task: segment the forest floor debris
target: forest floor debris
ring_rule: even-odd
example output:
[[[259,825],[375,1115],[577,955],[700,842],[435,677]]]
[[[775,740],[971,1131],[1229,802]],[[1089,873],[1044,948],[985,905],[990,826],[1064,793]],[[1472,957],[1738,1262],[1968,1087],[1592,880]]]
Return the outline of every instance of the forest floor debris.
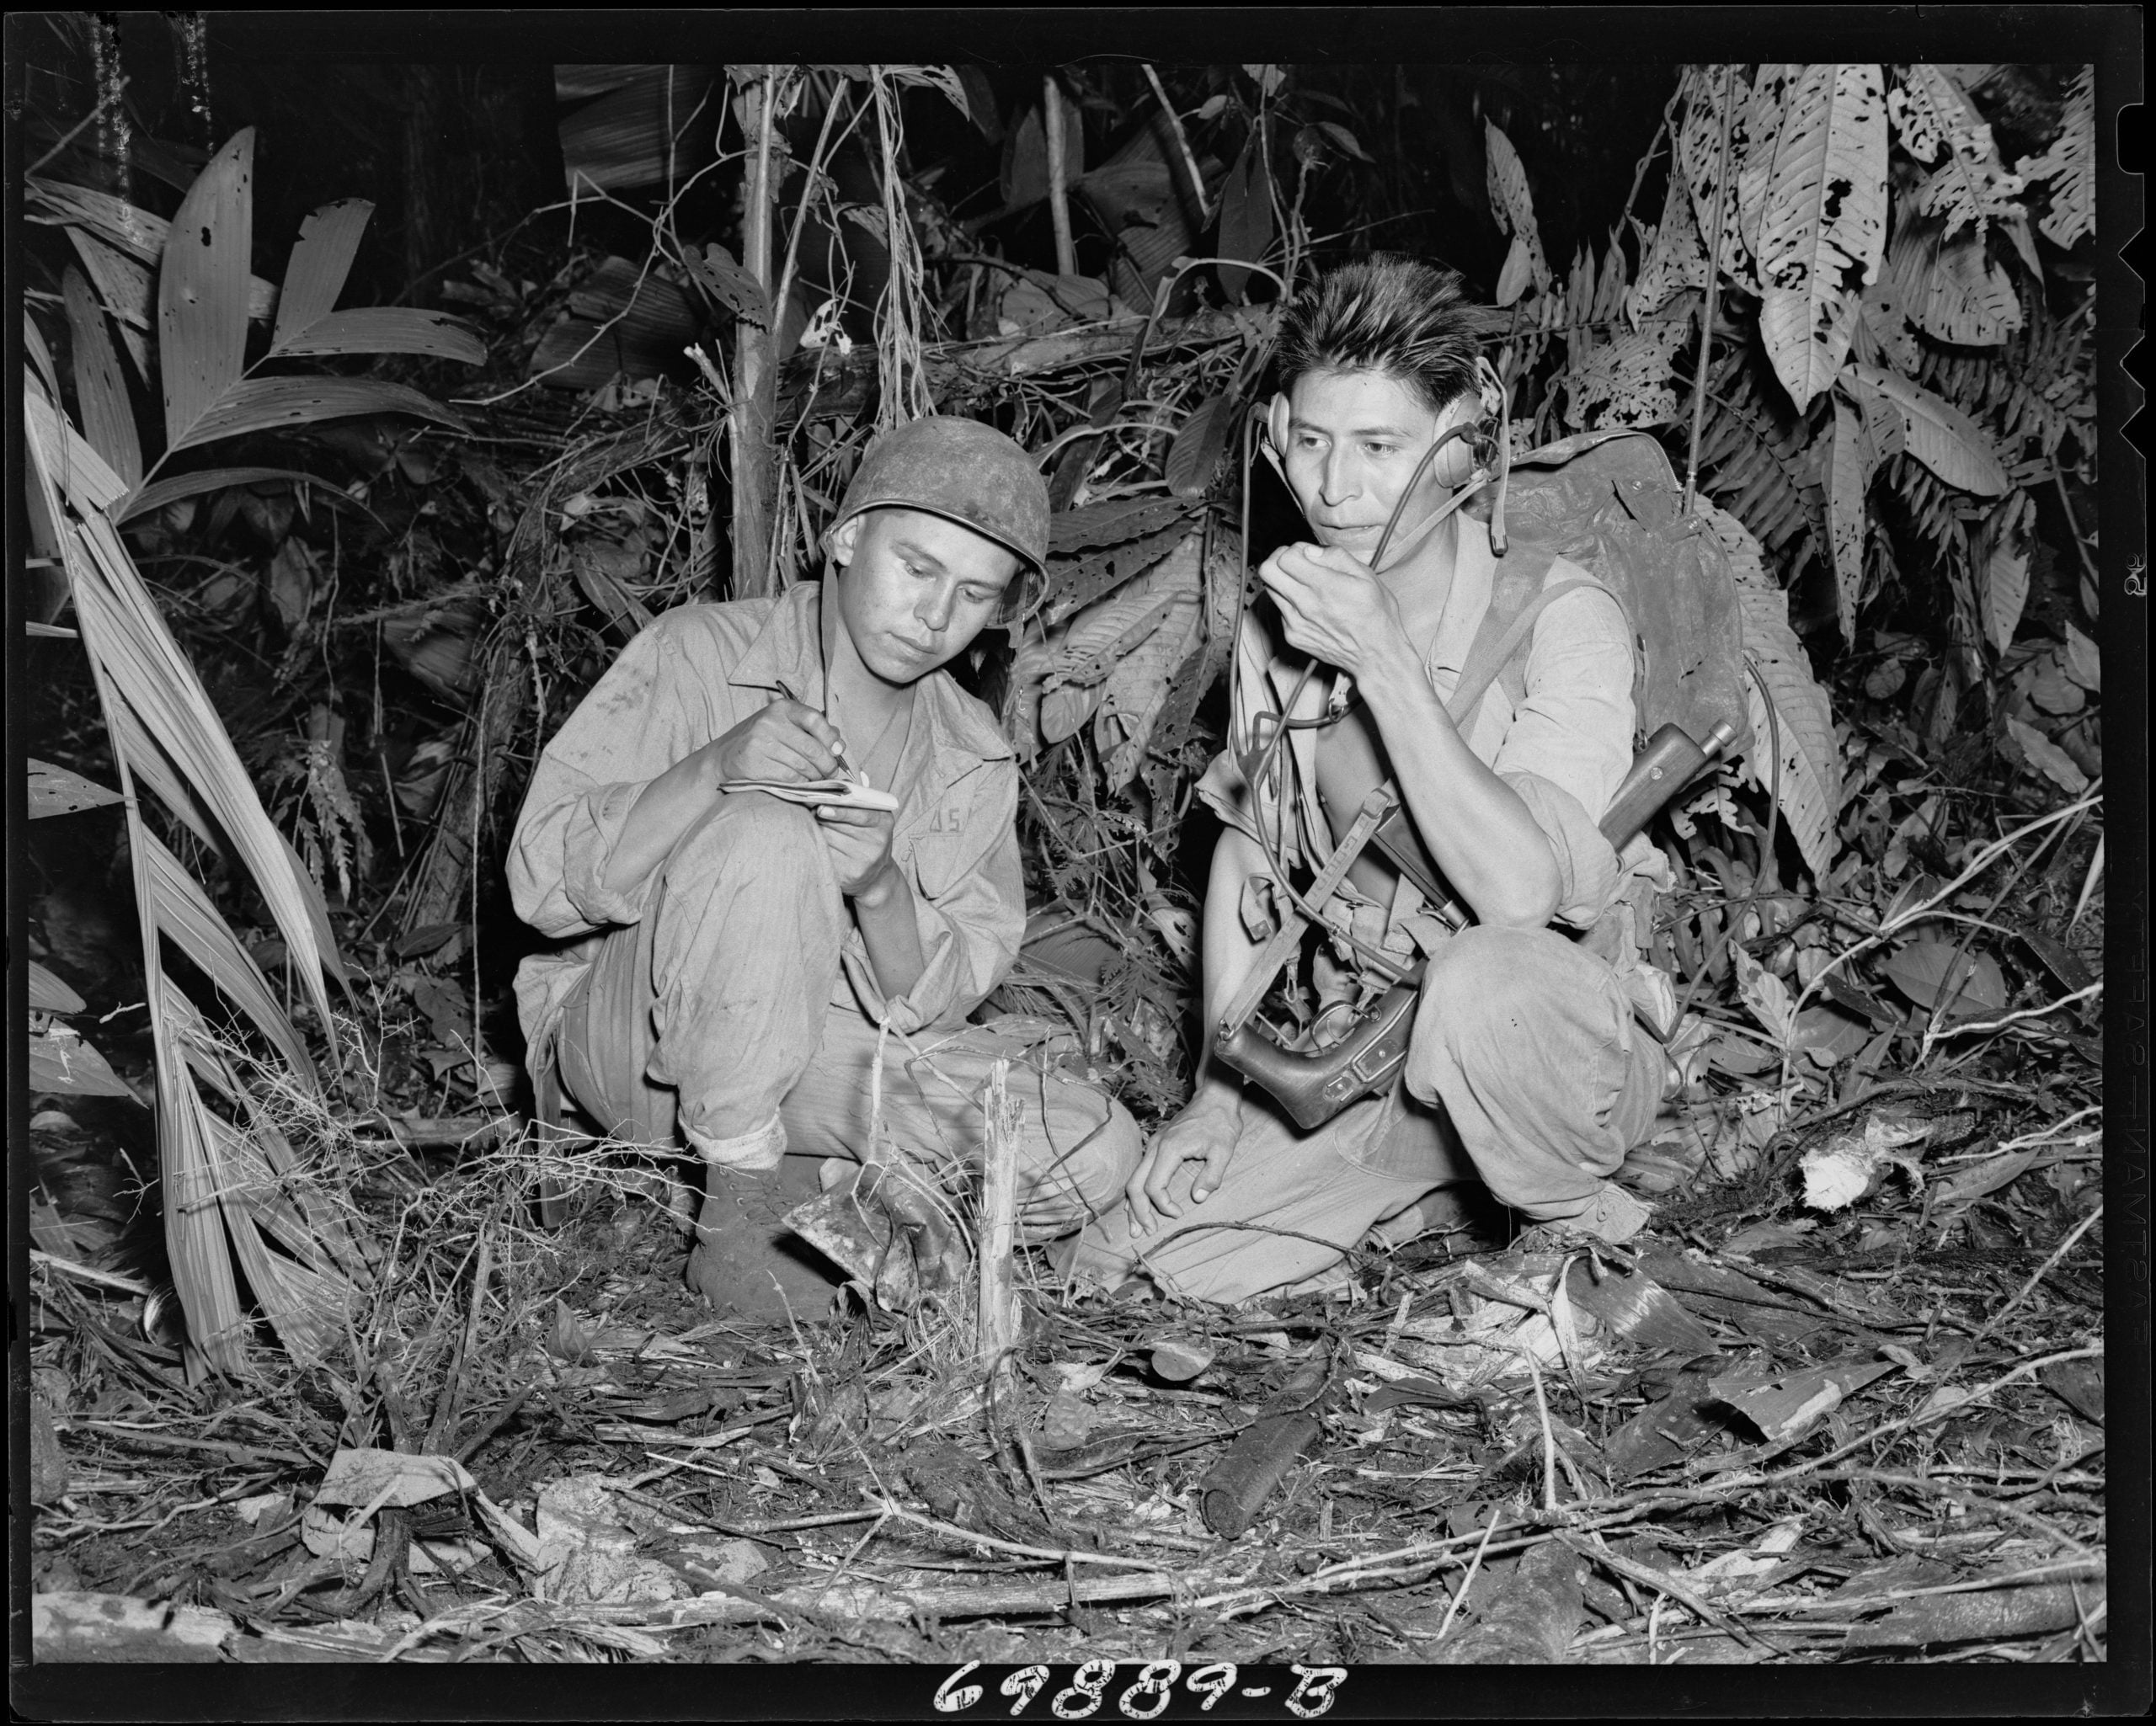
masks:
[[[869,1310],[758,1332],[712,1322],[680,1284],[686,1244],[664,1182],[618,1154],[513,1138],[434,1169],[420,1148],[376,1142],[367,1223],[392,1249],[367,1325],[323,1363],[189,1387],[125,1276],[40,1255],[35,1385],[54,1439],[35,1529],[38,1649],[48,1658],[134,1659],[1182,1659],[1592,1664],[2102,1658],[2105,1568],[2100,1202],[2031,1168],[1950,1208],[1897,1185],[1825,1216],[1806,1211],[1796,1135],[1741,1188],[1705,1179],[1665,1196],[1652,1235],[1624,1250],[1540,1229],[1501,1245],[1433,1234],[1361,1257],[1352,1291],[1224,1308],[1060,1291],[1026,1258],[1016,1367],[990,1397],[950,1316]],[[1299,1398],[1301,1430],[1240,1519],[1209,1514],[1206,1484],[1237,1444]],[[1999,1145],[2046,1137],[1993,1100],[1963,1093]],[[568,1195],[569,1223],[551,1233],[524,1221],[542,1175]]]

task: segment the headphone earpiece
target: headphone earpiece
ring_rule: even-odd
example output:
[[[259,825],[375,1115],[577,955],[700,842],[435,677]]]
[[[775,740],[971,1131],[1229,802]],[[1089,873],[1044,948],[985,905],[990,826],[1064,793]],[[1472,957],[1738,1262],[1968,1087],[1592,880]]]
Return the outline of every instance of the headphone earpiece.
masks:
[[[1274,394],[1268,405],[1266,414],[1266,434],[1271,450],[1276,456],[1283,459],[1287,450],[1290,419],[1290,406],[1288,396],[1284,392]]]

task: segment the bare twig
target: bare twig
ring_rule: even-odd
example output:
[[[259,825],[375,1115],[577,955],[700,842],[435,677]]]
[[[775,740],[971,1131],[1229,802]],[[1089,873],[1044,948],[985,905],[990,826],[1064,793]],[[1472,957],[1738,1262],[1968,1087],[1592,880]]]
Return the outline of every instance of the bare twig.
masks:
[[[1054,237],[1058,274],[1075,276],[1077,269],[1065,183],[1066,166],[1062,110],[1063,99],[1053,70],[1043,77],[1043,116],[1049,166],[1049,198]]]
[[[1477,1574],[1502,1512],[1502,1505],[1492,1505],[1481,1538],[1458,1590],[1454,1594],[1435,1638],[1440,1642],[1449,1632]]]
[[[2100,1199],[2004,1305],[1986,1322],[1972,1340],[1972,1348],[1985,1340],[2015,1308],[2030,1294],[2103,1214],[2104,1206]]]
[[[1161,107],[1177,145],[1180,157],[1187,175],[1200,226],[1210,220],[1203,183],[1182,124],[1151,63],[1141,61],[1141,68]]]

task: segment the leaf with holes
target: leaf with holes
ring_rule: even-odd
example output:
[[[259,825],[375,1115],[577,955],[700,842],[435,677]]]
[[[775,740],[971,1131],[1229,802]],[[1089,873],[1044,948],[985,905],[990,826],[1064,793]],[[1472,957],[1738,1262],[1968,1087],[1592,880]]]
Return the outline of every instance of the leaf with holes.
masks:
[[[1798,409],[1805,409],[1841,368],[1853,334],[1857,296],[1877,275],[1886,239],[1887,137],[1881,67],[1871,63],[1821,63],[1807,66],[1790,97],[1761,221],[1758,263],[1763,291],[1758,327],[1774,369]]]
[[[2025,188],[2020,178],[2005,171],[1989,126],[1945,70],[1935,65],[1915,63],[1900,68],[1900,83],[1888,93],[1887,104],[1897,135],[1913,158],[1927,165],[1945,159],[1919,187],[1917,202],[1924,211],[1944,218],[1949,238],[1963,228],[1973,226],[1980,239],[1988,221],[2007,218],[2020,211],[2015,200]]]
[[[1047,622],[1054,626],[1159,562],[1189,531],[1186,520],[1171,518],[1166,525],[1139,537],[1107,546],[1073,560],[1051,560],[1044,609]]]
[[[1118,546],[1170,527],[1191,513],[1191,506],[1182,500],[1155,497],[1140,497],[1113,499],[1056,514],[1050,522],[1050,557],[1065,558],[1073,552],[1098,547]]]
[[[1196,566],[1198,535],[1187,529],[1143,576],[1085,608],[1049,640],[1052,656],[1040,669],[1043,686],[1039,727],[1043,742],[1053,743],[1070,736],[1100,710],[1107,686],[1128,659],[1154,637],[1187,598],[1194,618],[1198,599]],[[1128,716],[1136,711],[1133,685],[1125,679],[1122,710]],[[1157,672],[1163,684],[1173,664]]]
[[[1756,290],[1754,241],[1743,225],[1742,166],[1758,149],[1753,129],[1763,124],[1768,127],[1767,152],[1771,157],[1773,126],[1779,115],[1779,91],[1755,92],[1748,83],[1742,67],[1719,65],[1688,67],[1681,86],[1685,113],[1673,140],[1680,180],[1689,197],[1704,259],[1706,234],[1721,216],[1720,237],[1715,250],[1717,264],[1728,278],[1749,291]],[[1726,86],[1729,122],[1726,154],[1722,143]]]
[[[1521,268],[1538,290],[1547,293],[1554,279],[1542,244],[1525,168],[1507,136],[1495,124],[1485,120],[1485,135],[1487,158],[1487,189],[1492,212],[1502,230],[1513,237]],[[1508,304],[1501,289],[1498,304]],[[1512,272],[1515,266],[1508,258],[1507,270]],[[1521,280],[1518,291],[1524,291],[1526,281]]]
[[[246,128],[214,156],[184,199],[168,238],[158,270],[158,333],[168,448],[178,449],[214,404],[239,384],[243,365],[252,237],[253,128]]]
[[[1120,790],[1134,778],[1144,760],[1146,744],[1167,702],[1173,674],[1197,647],[1200,627],[1198,597],[1193,590],[1176,594],[1153,630],[1118,659],[1104,685],[1102,701],[1095,717],[1095,738],[1102,756],[1104,780],[1111,790]],[[1195,571],[1195,546],[1188,562]]]
[[[713,242],[707,244],[701,255],[690,249],[682,255],[691,279],[719,306],[732,313],[735,317],[759,328],[768,328],[770,315],[768,294],[755,275],[738,263],[723,246]]]
[[[171,225],[164,220],[111,194],[33,177],[28,179],[29,199],[68,227],[87,230],[137,265],[156,267],[168,242]],[[251,321],[266,321],[273,312],[277,290],[264,279],[249,276],[247,289],[247,315]],[[132,276],[118,277],[110,289],[98,264],[84,263],[102,292],[131,294]],[[131,317],[134,301],[109,297],[109,304],[124,320]],[[152,310],[146,291],[143,300],[143,325],[147,328]],[[227,148],[240,142],[237,136]]]
[[[287,344],[331,313],[349,276],[361,237],[375,206],[364,198],[332,203],[312,212],[303,221],[289,258],[273,332],[272,354],[289,351]]]
[[[1763,63],[1754,75],[1750,98],[1743,111],[1745,143],[1736,188],[1738,232],[1749,270],[1759,248],[1761,230],[1773,178],[1775,157],[1792,89],[1806,68],[1796,63]],[[1756,275],[1739,280],[1756,291]]]
[[[1992,258],[1983,234],[1973,232],[1950,240],[1941,223],[1910,208],[1898,221],[1884,277],[1888,293],[1919,328],[1941,340],[1965,346],[1999,346],[2024,323],[2024,311],[2007,273]]]
[[[463,322],[445,313],[414,308],[366,307],[328,314],[283,342],[274,351],[280,357],[307,355],[409,354],[474,365],[485,360],[485,347]]]
[[[2016,163],[2015,173],[2028,182],[2044,181],[2049,188],[2049,208],[2038,221],[2039,230],[2056,244],[2069,248],[2094,230],[2096,152],[2092,65],[2084,65],[2076,73],[2069,88],[2061,131],[2043,152]]]
[[[1901,414],[1906,450],[1947,484],[1980,496],[2003,497],[2011,484],[1985,433],[1966,413],[1910,380],[1875,367],[1853,363],[1849,373],[1858,381],[1880,392]]]
[[[27,761],[27,812],[30,819],[56,815],[121,802],[121,796],[55,764],[32,759]]]
[[[66,1026],[52,1025],[42,1031],[27,1032],[29,1052],[27,1075],[29,1092],[77,1095],[105,1095],[132,1098],[135,1094],[115,1073],[103,1055],[77,1034]]]
[[[1838,391],[1833,395],[1833,424],[1828,465],[1828,502],[1830,540],[1836,578],[1837,610],[1845,644],[1854,644],[1856,613],[1863,584],[1865,530],[1865,466],[1860,445],[1863,440],[1862,419]]]
[[[1828,697],[1812,674],[1807,655],[1788,622],[1786,595],[1764,571],[1758,544],[1731,513],[1702,499],[1700,507],[1728,556],[1737,585],[1746,654],[1757,667],[1772,706],[1773,722],[1758,687],[1748,682],[1749,718],[1755,742],[1744,761],[1746,774],[1764,788],[1774,789],[1776,779],[1780,813],[1815,880],[1828,880],[1835,841],[1833,814],[1839,806],[1841,766]],[[1778,727],[1780,746],[1779,764],[1763,759]]]
[[[1980,606],[1986,637],[2002,654],[2010,647],[2027,598],[2030,580],[2031,536],[2036,509],[2027,493],[2016,489],[1988,514],[1977,537]]]
[[[1667,315],[1643,319],[1636,330],[1620,331],[1613,340],[1588,350],[1561,374],[1566,390],[1563,423],[1572,430],[1650,426],[1673,422],[1679,410],[1671,370],[1675,353],[1689,338],[1699,296],[1689,293]]]
[[[1233,300],[1243,297],[1251,272],[1241,264],[1262,263],[1271,244],[1273,234],[1271,181],[1262,148],[1264,131],[1254,125],[1222,189],[1217,226],[1218,256],[1230,260],[1215,266],[1222,289]]]
[[[2004,976],[1996,961],[1981,951],[1961,954],[1957,944],[1929,938],[1914,940],[1879,962],[1879,971],[1913,1002],[1938,1014],[1944,1024],[1993,1015],[2006,1008],[2008,996]]]
[[[1660,224],[1652,230],[1640,229],[1642,259],[1637,279],[1627,296],[1625,312],[1636,328],[1646,315],[1657,312],[1683,289],[1705,290],[1708,264],[1704,244],[1688,190],[1680,176],[1671,175],[1668,180]]]
[[[1212,482],[1236,423],[1231,397],[1224,394],[1209,397],[1197,407],[1177,430],[1165,464],[1165,474],[1171,496],[1191,498],[1203,496]]]
[[[287,429],[331,419],[397,413],[430,420],[461,431],[467,429],[462,418],[410,386],[370,379],[314,376],[249,379],[236,382],[205,405],[173,447],[177,450],[251,433]]]

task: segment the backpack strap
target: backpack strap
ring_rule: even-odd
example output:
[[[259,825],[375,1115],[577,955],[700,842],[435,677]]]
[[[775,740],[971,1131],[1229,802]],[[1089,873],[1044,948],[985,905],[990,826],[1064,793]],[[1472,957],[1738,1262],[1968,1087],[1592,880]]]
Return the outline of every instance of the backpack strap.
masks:
[[[1464,729],[1470,724],[1481,700],[1521,646],[1544,610],[1556,599],[1582,588],[1609,591],[1598,581],[1581,577],[1545,586],[1508,620],[1494,605],[1486,612],[1469,650],[1453,695],[1446,706],[1455,724]]]

